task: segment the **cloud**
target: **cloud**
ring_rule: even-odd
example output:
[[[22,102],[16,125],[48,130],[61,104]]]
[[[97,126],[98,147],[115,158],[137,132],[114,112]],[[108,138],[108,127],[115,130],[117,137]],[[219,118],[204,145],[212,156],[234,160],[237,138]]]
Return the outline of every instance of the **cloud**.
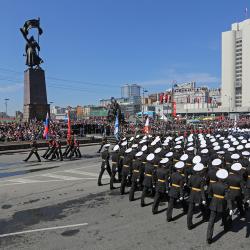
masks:
[[[0,93],[4,93],[15,92],[23,88],[23,84],[20,83],[16,84],[8,85],[0,86]]]
[[[166,77],[163,77],[159,79],[143,81],[140,82],[140,85],[145,86],[149,86],[164,85],[167,87],[171,86],[173,81],[175,81],[178,83],[182,83],[194,81],[198,84],[208,85],[212,85],[216,84],[219,85],[220,81],[221,81],[219,77],[211,75],[212,74],[200,72],[202,73],[180,73],[173,69],[169,69],[166,73]]]

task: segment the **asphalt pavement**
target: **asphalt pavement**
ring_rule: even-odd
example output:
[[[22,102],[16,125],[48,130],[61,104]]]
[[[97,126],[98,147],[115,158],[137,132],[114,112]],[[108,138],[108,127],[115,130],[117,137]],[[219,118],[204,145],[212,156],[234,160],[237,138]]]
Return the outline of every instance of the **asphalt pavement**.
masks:
[[[163,202],[160,207],[161,213],[152,216],[151,208],[152,198],[146,198],[148,206],[141,208],[139,199],[129,203],[128,195],[121,196],[118,189],[109,191],[109,177],[106,172],[103,179],[104,186],[97,187],[97,179],[101,162],[97,150],[98,146],[82,147],[83,159],[68,161],[44,161],[39,164],[35,161],[26,163],[22,162],[28,152],[11,153],[0,156],[0,200],[1,204],[0,223],[0,249],[120,249],[232,249],[249,249],[250,243],[249,235],[250,227],[244,220],[234,216],[234,225],[231,231],[224,234],[220,221],[216,223],[214,232],[215,242],[209,246],[205,242],[206,236],[207,222],[199,224],[200,218],[198,213],[194,217],[194,222],[198,224],[193,230],[189,231],[186,226],[186,217],[180,209],[175,209],[173,214],[177,219],[172,222],[166,222],[166,213],[167,203]],[[136,192],[136,198],[140,198],[141,192]]]

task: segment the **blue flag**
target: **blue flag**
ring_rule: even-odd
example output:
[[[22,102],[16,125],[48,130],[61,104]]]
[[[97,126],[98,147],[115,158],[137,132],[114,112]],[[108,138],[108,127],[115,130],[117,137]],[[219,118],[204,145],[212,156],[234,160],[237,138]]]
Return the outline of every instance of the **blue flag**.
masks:
[[[116,116],[115,125],[114,134],[117,140],[119,140],[119,124],[118,115]]]

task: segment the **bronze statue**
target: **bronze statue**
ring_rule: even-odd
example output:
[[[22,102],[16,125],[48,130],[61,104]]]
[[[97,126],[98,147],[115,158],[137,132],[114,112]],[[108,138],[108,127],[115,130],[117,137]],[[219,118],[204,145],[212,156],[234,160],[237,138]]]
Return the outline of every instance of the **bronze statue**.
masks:
[[[25,53],[26,59],[26,65],[32,68],[35,66],[35,67],[39,68],[41,63],[43,63],[43,61],[39,56],[40,47],[39,44],[39,37],[42,33],[43,32],[41,28],[40,27],[40,19],[33,19],[25,22],[25,23],[22,29],[21,27],[20,30],[23,36],[27,43],[25,49],[26,55]],[[32,36],[29,38],[28,39],[29,29],[36,28],[38,29],[38,42],[35,40],[33,36]]]
[[[110,107],[108,111],[108,121],[112,123],[113,122],[115,121],[117,115],[118,115],[118,119],[120,124],[124,122],[122,118],[121,110],[120,106],[115,99],[115,98],[112,97],[111,99],[111,103]]]

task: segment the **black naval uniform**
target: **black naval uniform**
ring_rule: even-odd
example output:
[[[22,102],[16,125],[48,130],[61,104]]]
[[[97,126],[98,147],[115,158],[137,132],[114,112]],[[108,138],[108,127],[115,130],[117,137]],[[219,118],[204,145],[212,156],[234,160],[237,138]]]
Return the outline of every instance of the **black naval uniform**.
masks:
[[[120,189],[120,193],[122,196],[125,192],[125,189],[127,182],[128,177],[131,172],[133,156],[132,155],[131,153],[125,153],[125,155],[123,159],[122,176],[121,184]]]
[[[195,173],[195,174],[191,176],[188,182],[188,185],[190,189],[190,195],[188,201],[189,204],[187,216],[187,225],[188,229],[192,229],[193,225],[192,221],[195,204],[199,204],[201,207],[202,203],[202,201],[205,201],[205,196],[204,187],[205,181],[203,177],[202,179],[201,173]],[[203,214],[203,219],[205,219],[205,209],[202,205],[201,209],[201,210]]]
[[[142,163],[140,158],[135,158],[137,159],[133,160],[132,165],[132,182],[129,194],[129,201],[133,201],[134,199],[134,195],[135,191],[139,189],[139,184],[138,186],[140,179],[140,170]]]
[[[108,148],[101,153],[102,162],[101,166],[101,170],[99,174],[98,181],[98,186],[99,186],[103,185],[101,183],[102,176],[105,170],[105,168],[110,176],[112,175],[111,170],[109,162],[110,155],[108,149]]]
[[[28,161],[33,154],[35,154],[35,155],[37,158],[38,162],[41,162],[40,156],[39,155],[37,151],[38,151],[38,148],[36,140],[33,139],[30,144],[31,148],[31,150],[28,156],[24,161]]]
[[[141,197],[141,207],[145,206],[145,198],[148,192],[150,191],[153,196],[154,191],[153,182],[153,181],[155,173],[154,166],[153,167],[153,162],[147,162],[145,166],[144,177],[143,185],[143,189]]]
[[[172,215],[174,204],[175,201],[180,198],[182,199],[182,202],[184,213],[186,209],[185,205],[185,201],[183,199],[184,192],[183,190],[185,179],[184,174],[178,171],[177,171],[173,173],[172,174],[170,180],[171,186],[170,184],[169,199],[167,213],[167,221],[171,221],[172,219]]]
[[[113,184],[115,181],[115,176],[118,171],[118,176],[119,176],[118,178],[120,179],[119,162],[119,151],[114,151],[114,153],[113,151],[111,155],[112,165],[112,172],[110,180],[110,189],[113,189],[114,188]]]
[[[215,183],[212,183],[210,188],[209,193],[212,198],[209,208],[211,210],[207,231],[207,242],[210,244],[212,241],[215,219],[217,215],[221,215],[224,228],[225,232],[226,231],[228,230],[227,215],[227,207],[231,210],[232,210],[232,206],[230,200],[228,196],[228,185],[221,181],[219,181]]]
[[[167,186],[168,182],[169,170],[164,166],[163,166],[160,164],[156,171],[156,191],[152,208],[152,213],[155,214],[158,212],[158,208],[160,203],[163,199],[165,195],[168,188]]]

